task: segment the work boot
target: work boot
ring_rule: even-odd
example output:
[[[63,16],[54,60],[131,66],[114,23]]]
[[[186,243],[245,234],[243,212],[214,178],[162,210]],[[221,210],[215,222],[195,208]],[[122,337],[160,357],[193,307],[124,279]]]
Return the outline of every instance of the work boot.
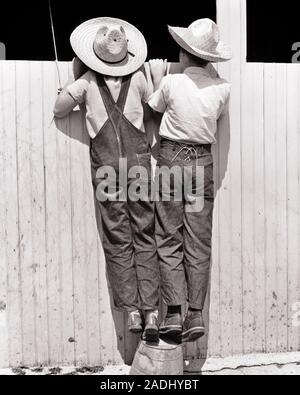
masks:
[[[154,311],[148,311],[150,312],[145,312],[145,330],[142,339],[147,342],[150,343],[158,343],[159,341],[159,334],[158,315],[159,315],[158,311],[152,312]]]
[[[182,329],[183,329],[182,324],[182,317],[180,313],[172,314],[168,313],[165,319],[161,325],[160,328],[160,335],[168,338],[176,342],[180,342],[181,341]]]
[[[143,324],[142,317],[139,311],[138,310],[130,313],[129,314],[128,323],[129,331],[134,334],[138,334],[142,332],[143,330]]]
[[[189,311],[184,322],[183,326],[182,341],[185,342],[195,342],[201,338],[205,335],[205,327],[203,318],[202,311],[198,311],[194,312]]]

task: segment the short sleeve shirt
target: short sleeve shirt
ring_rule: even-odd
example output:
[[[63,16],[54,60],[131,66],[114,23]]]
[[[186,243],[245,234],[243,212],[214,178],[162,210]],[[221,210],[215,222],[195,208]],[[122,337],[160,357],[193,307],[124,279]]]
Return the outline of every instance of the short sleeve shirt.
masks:
[[[160,136],[180,142],[204,144],[216,144],[217,120],[228,111],[228,107],[230,95],[230,84],[216,75],[212,75],[209,69],[205,69],[198,67],[191,67],[186,69],[184,74],[175,74],[164,77],[159,88],[150,98],[148,103],[152,109],[160,113],[164,113],[160,129]]]
[[[78,104],[85,104],[87,113],[86,114],[87,129],[91,138],[95,138],[107,120],[108,116],[98,87],[96,73],[92,71],[89,71],[67,88],[68,92]],[[145,75],[141,70],[132,75],[131,83],[124,111],[125,116],[135,127],[145,133],[144,122],[144,116],[143,103],[147,102],[152,92],[151,91]],[[117,102],[121,90],[122,78],[105,77],[105,80],[114,99]]]

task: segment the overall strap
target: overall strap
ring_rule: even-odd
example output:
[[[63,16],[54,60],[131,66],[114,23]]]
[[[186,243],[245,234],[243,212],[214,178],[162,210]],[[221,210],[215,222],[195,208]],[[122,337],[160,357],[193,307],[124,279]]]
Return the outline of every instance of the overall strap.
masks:
[[[124,77],[123,76],[121,91],[117,102],[117,106],[123,115],[124,114],[124,110],[128,96],[128,94],[131,82],[132,76],[133,75],[129,75]]]
[[[102,98],[108,114],[112,114],[115,109],[118,109],[121,114],[123,114],[128,95],[129,90],[131,82],[131,75],[129,76],[123,77],[121,89],[117,103],[115,102],[109,89],[106,83],[103,75],[97,74],[97,81],[100,93]]]
[[[97,74],[96,75],[99,90],[104,104],[108,115],[110,115],[114,112],[116,105],[116,104],[106,83],[103,75]]]
[[[145,67],[145,65],[142,65],[140,69],[138,70],[142,72],[147,82],[148,79],[147,74]]]

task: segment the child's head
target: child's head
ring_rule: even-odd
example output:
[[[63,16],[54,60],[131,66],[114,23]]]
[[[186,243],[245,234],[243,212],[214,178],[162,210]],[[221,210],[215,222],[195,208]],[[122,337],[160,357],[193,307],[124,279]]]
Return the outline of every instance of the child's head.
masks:
[[[220,40],[220,32],[216,22],[206,18],[195,21],[187,28],[169,26],[169,32],[177,44],[181,47],[180,58],[180,63],[184,68],[192,66],[205,67],[207,66],[209,62],[226,62],[232,58],[232,54],[228,47]]]
[[[123,77],[134,73],[141,68],[147,57],[147,44],[143,35],[136,27],[125,21],[114,18],[103,17],[93,19],[83,23],[75,29],[71,36],[71,45],[78,58],[90,69],[100,74],[112,77]]]
[[[190,53],[184,49],[182,48],[180,48],[179,60],[181,65],[184,69],[195,66],[196,67],[200,67],[205,68],[209,63],[209,62],[205,60]]]

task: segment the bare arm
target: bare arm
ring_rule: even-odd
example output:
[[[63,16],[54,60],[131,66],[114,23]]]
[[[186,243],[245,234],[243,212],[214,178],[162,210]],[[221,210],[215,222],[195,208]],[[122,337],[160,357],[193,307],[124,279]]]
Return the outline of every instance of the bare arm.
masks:
[[[167,65],[167,60],[157,59],[153,60],[150,60],[149,63],[152,79],[154,88],[154,91],[157,91],[163,78],[167,73],[168,63]]]
[[[63,90],[59,95],[56,101],[54,109],[54,116],[58,118],[63,118],[73,111],[73,110],[77,105],[76,101],[73,98],[66,89],[63,89]]]
[[[63,118],[67,116],[78,104],[75,100],[70,94],[66,88],[77,80],[84,74],[88,71],[87,67],[77,58],[73,58],[73,71],[74,77],[70,78],[64,88],[60,93],[56,101],[54,109],[54,116],[58,118]]]

